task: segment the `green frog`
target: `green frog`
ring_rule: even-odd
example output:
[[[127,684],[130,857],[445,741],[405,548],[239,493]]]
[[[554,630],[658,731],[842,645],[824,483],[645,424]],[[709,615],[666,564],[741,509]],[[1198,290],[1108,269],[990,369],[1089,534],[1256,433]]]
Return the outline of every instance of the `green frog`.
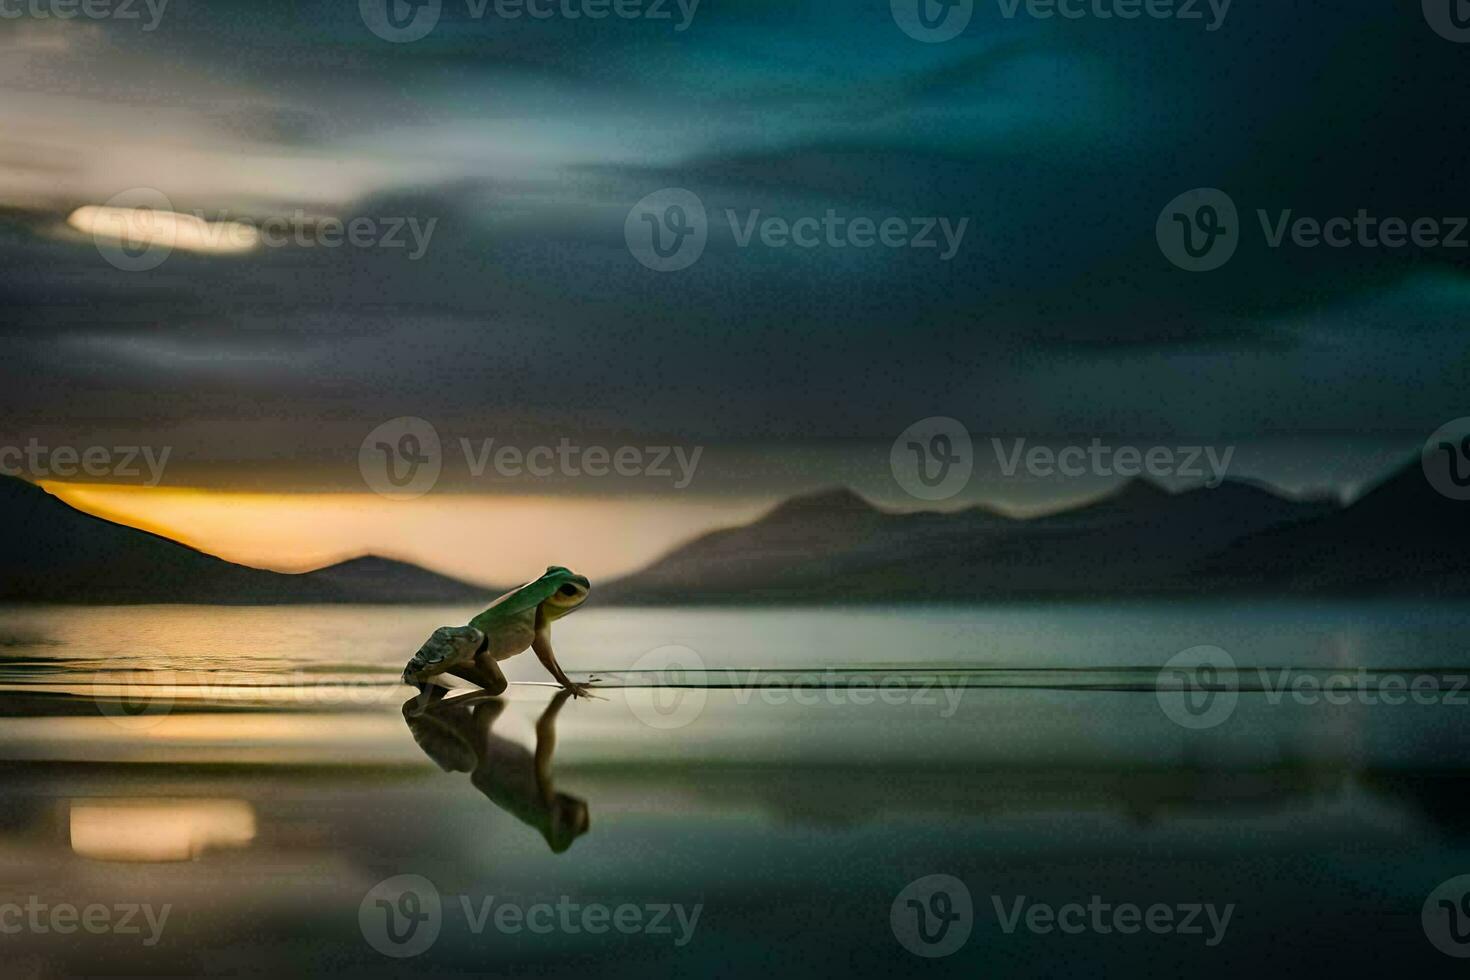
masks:
[[[592,697],[588,687],[572,682],[558,663],[551,644],[550,624],[583,605],[590,591],[590,580],[562,566],[552,566],[540,577],[500,596],[464,627],[440,627],[407,663],[402,676],[406,683],[422,686],[440,674],[448,673],[476,684],[492,694],[502,694],[509,684],[497,663],[530,649],[558,683],[574,697]]]

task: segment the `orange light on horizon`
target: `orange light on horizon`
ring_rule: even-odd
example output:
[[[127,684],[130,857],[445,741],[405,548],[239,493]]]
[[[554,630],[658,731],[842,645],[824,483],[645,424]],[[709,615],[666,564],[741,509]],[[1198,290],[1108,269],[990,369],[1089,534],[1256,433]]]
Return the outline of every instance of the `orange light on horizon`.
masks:
[[[588,498],[584,497],[439,495],[398,502],[370,493],[262,493],[176,487],[42,482],[42,487],[78,510],[175,540],[228,561],[283,572],[305,572],[366,554],[407,561],[467,581],[489,585],[508,585],[527,580],[551,564],[567,565],[595,579],[629,573],[699,533],[752,520],[771,504],[766,500],[671,501],[667,498]]]

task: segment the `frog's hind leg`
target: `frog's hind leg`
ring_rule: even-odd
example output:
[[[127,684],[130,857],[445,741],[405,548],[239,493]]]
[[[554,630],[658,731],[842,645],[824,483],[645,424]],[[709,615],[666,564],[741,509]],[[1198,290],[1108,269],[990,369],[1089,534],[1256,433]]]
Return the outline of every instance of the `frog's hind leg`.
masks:
[[[508,686],[508,681],[494,659],[482,653],[475,657],[472,663],[450,668],[447,672],[482,687],[487,693],[498,695],[504,692]]]
[[[473,663],[478,652],[486,646],[486,637],[480,630],[469,627],[439,627],[407,663],[402,674],[402,680],[407,684],[420,685],[447,671],[452,667],[467,666]]]

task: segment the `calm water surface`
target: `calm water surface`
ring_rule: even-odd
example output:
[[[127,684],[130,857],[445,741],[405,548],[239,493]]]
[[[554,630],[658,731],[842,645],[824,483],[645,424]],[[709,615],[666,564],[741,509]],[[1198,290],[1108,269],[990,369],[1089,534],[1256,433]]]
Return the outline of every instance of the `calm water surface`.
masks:
[[[158,934],[22,929],[4,936],[10,975],[399,975],[429,969],[453,975],[657,975],[667,971],[845,976],[858,972],[963,976],[1305,973],[1348,968],[1440,973],[1460,966],[1429,943],[1420,913],[1438,884],[1470,869],[1464,673],[1466,610],[1444,605],[1230,605],[985,609],[579,611],[554,629],[560,660],[577,678],[597,677],[603,700],[560,701],[532,656],[509,661],[507,698],[416,697],[396,673],[435,625],[465,622],[469,609],[172,607],[0,610],[0,929],[4,902],[170,908]],[[1091,927],[1073,933],[1012,923],[1012,910],[1086,904],[1232,908],[1224,931],[1150,933]],[[930,959],[910,953],[897,934],[950,907],[906,905],[904,888],[934,873],[960,880],[970,896],[969,937],[951,955]],[[1223,649],[1237,669],[1176,693],[1157,671],[1179,651],[1203,645]],[[427,917],[405,946],[387,936],[390,911],[405,937],[410,911]],[[1400,677],[1421,694],[1385,704],[1383,680]],[[1334,701],[1318,695],[1333,677],[1352,681]],[[602,923],[624,905],[626,931]],[[405,874],[418,904],[402,905]]]

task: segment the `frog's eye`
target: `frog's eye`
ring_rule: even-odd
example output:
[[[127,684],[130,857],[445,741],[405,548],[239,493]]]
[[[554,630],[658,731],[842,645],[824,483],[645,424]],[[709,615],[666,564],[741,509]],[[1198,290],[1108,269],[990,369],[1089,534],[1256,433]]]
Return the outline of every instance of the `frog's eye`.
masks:
[[[576,595],[578,590],[574,585],[568,583],[560,587],[559,592],[563,595],[571,597]]]

